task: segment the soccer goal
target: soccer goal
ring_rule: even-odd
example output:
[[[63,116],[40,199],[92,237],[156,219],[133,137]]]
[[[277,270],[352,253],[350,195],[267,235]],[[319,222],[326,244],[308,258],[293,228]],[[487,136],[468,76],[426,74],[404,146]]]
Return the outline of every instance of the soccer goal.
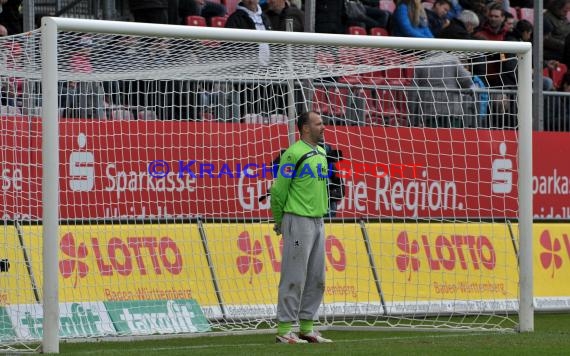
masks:
[[[42,30],[0,39],[2,96],[1,137],[4,238],[0,255],[0,345],[3,350],[59,351],[59,339],[121,337],[268,330],[274,329],[282,242],[273,232],[267,192],[273,180],[272,163],[281,150],[297,139],[295,117],[305,110],[318,111],[326,122],[325,143],[337,175],[330,182],[330,212],[326,226],[326,284],[318,324],[320,328],[401,328],[429,330],[533,331],[533,307],[531,169],[531,47],[525,43],[409,39],[403,38],[237,30],[53,18],[43,18]]]

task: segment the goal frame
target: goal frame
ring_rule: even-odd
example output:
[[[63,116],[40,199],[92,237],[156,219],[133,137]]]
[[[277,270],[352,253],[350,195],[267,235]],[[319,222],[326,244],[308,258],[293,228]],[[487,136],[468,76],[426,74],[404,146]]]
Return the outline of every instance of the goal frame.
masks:
[[[532,49],[531,43],[513,42],[425,39],[372,36],[360,36],[244,30],[125,22],[43,17],[41,31],[41,46],[43,102],[42,148],[43,170],[42,176],[43,270],[43,325],[42,352],[47,353],[59,353],[59,338],[58,334],[59,312],[58,279],[59,185],[58,78],[58,31],[73,31],[77,32],[185,38],[203,40],[254,42],[315,45],[347,45],[355,47],[428,50],[447,50],[471,52],[506,52],[516,54],[518,58],[518,85],[517,94],[518,116],[518,193],[519,207],[518,220],[520,237],[519,256],[519,332],[531,332],[534,328],[532,231]]]

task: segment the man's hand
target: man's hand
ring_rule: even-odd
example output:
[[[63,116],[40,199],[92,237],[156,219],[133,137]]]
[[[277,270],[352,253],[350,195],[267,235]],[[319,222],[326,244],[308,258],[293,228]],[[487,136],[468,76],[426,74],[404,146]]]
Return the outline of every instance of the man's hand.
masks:
[[[279,224],[275,224],[273,229],[278,237],[279,236],[282,234],[281,229],[281,225]]]

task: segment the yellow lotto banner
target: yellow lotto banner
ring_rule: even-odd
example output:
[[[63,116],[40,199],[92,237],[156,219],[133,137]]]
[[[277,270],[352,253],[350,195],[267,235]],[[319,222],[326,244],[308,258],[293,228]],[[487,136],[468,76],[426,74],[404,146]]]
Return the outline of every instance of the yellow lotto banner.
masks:
[[[534,245],[533,249],[534,263],[533,267],[534,275],[534,293],[536,297],[570,297],[570,224],[554,224],[536,223],[532,226],[534,231],[533,236]]]
[[[12,304],[34,304],[39,301],[41,289],[37,285],[33,275],[31,275],[26,266],[29,266],[29,253],[34,251],[41,255],[41,246],[34,246],[26,249],[22,248],[22,243],[18,235],[17,230],[14,225],[3,225],[3,241],[0,245],[0,306],[4,306]]]
[[[214,224],[204,225],[219,287],[224,304],[231,305],[276,305],[282,258],[282,238],[276,236],[272,230],[273,224]],[[326,276],[325,303],[337,303],[379,300],[378,294],[374,288],[372,275],[367,259],[361,231],[357,224],[336,225],[332,224],[325,227],[325,241]]]
[[[60,302],[109,301],[195,299],[202,305],[217,305],[212,280],[197,226],[190,224],[154,225],[148,224],[126,225],[92,225],[60,226],[59,254],[58,269],[59,267]],[[41,253],[42,249],[41,226],[22,227],[25,244],[29,252],[32,263],[32,268],[40,289],[42,284]]]
[[[209,316],[220,316],[219,298],[230,315],[272,314],[276,303],[282,256],[282,240],[272,232],[272,224],[228,224],[204,224],[212,269],[208,264],[198,228],[193,224],[85,225],[60,227],[59,256],[58,266],[61,302],[125,301],[135,300],[196,299]],[[380,303],[379,288],[387,305],[413,301],[500,300],[516,300],[518,293],[517,261],[509,229],[505,224],[404,224],[374,223],[366,225],[377,279],[375,280],[359,224],[333,224],[325,226],[325,247],[326,271],[325,305],[371,305]],[[42,292],[42,226],[23,226],[19,237],[15,227],[6,225],[0,259],[9,262],[8,270],[0,273],[0,305],[36,303]],[[570,224],[533,224],[534,297],[570,297]],[[513,225],[513,233],[518,236],[517,226]],[[214,278],[214,274],[218,291],[216,296]]]
[[[417,301],[495,300],[516,299],[518,294],[517,259],[508,228],[499,224],[394,224],[384,223],[382,224],[368,224],[367,228],[384,297],[387,303]],[[364,263],[365,255],[360,262]]]

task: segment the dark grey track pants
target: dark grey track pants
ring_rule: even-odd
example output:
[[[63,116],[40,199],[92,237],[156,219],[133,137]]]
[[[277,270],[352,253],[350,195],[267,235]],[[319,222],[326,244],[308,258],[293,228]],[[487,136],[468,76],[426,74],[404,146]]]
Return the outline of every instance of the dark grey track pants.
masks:
[[[278,294],[277,317],[278,321],[291,322],[298,320],[316,320],[318,309],[322,301],[325,287],[325,239],[323,218],[316,218],[304,217],[286,213],[283,218],[281,228],[283,235],[283,248],[280,280]]]

